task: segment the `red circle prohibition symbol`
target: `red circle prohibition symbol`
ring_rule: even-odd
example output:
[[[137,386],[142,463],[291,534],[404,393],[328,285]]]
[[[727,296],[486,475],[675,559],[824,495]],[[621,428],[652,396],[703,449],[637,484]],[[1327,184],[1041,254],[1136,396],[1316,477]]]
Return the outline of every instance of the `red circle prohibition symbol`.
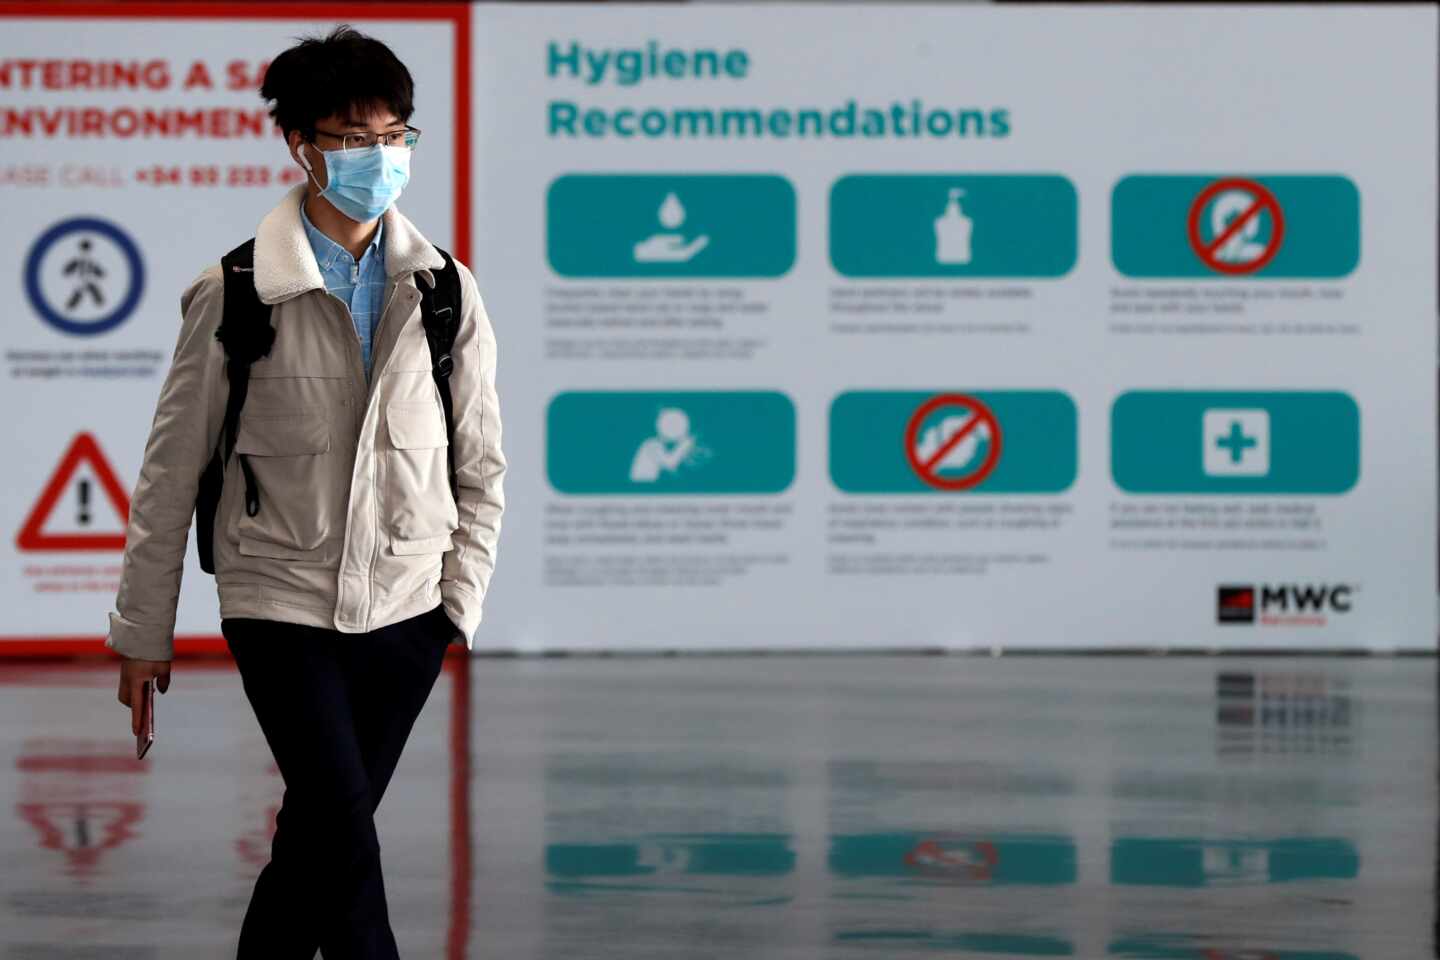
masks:
[[[1278,201],[1270,190],[1256,181],[1243,178],[1229,178],[1219,180],[1205,188],[1192,203],[1187,220],[1189,241],[1197,256],[1211,269],[1228,274],[1246,274],[1256,272],[1273,260],[1279,249],[1284,235],[1284,218]],[[1273,223],[1271,236],[1265,250],[1254,260],[1242,263],[1227,262],[1219,259],[1215,254],[1253,218],[1259,215],[1262,210],[1269,210]],[[1201,236],[1201,216],[1207,204],[1219,193],[1233,189],[1249,192],[1256,200],[1237,216],[1216,236],[1207,243]]]
[[[950,490],[962,490],[976,487],[993,472],[1001,454],[1001,430],[993,412],[976,398],[957,393],[934,396],[920,406],[910,417],[904,439],[906,456],[909,464],[922,481],[936,488]],[[915,451],[920,428],[926,417],[936,410],[948,406],[963,407],[974,414],[967,424],[950,437],[925,461],[921,461]],[[938,475],[937,466],[951,450],[982,423],[989,425],[991,441],[986,458],[976,470],[962,477],[946,477]]]
[[[928,873],[963,875],[974,881],[981,882],[990,880],[999,859],[995,845],[988,841],[965,842],[962,846],[962,852],[957,855],[950,853],[945,839],[931,839],[923,841],[904,855],[903,860],[907,865]]]

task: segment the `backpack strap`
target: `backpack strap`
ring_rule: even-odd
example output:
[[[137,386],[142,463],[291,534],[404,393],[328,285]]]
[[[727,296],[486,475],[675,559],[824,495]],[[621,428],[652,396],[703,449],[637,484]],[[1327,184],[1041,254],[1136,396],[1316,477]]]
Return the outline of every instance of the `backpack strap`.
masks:
[[[438,271],[431,271],[435,281],[432,286],[419,285],[421,297],[421,318],[432,358],[432,375],[438,389],[445,420],[447,436],[447,465],[452,494],[458,503],[458,485],[455,473],[453,444],[454,434],[453,401],[449,380],[453,367],[452,347],[457,336],[460,322],[461,293],[458,272],[453,259],[446,251],[436,245],[435,249],[445,263]]]
[[[222,320],[216,335],[226,350],[229,388],[222,435],[224,448],[222,463],[227,463],[237,440],[239,416],[247,395],[251,363],[270,353],[276,333],[269,322],[270,307],[260,301],[253,282],[254,238],[229,251],[221,260],[224,277],[224,303]],[[259,510],[259,490],[247,458],[242,452],[240,460],[246,486],[245,496],[247,513],[253,517]]]
[[[197,549],[202,570],[214,575],[214,526],[218,514],[225,466],[235,445],[239,417],[248,389],[250,363],[269,352],[275,334],[269,322],[270,308],[259,301],[253,285],[253,238],[222,256],[223,304],[221,321],[215,335],[226,352],[227,401],[220,439],[200,479],[196,502]],[[258,490],[246,458],[242,453],[241,461],[246,477],[247,510],[253,515],[258,509]]]

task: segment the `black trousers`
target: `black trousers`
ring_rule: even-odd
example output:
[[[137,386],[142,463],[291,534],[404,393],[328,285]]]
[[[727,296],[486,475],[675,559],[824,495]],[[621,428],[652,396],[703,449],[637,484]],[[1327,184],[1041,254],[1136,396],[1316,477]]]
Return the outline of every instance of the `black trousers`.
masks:
[[[317,948],[326,960],[397,960],[398,950],[389,921],[374,816],[412,728],[437,679],[453,629],[441,605],[431,610],[364,634],[344,634],[336,630],[253,618],[222,618],[221,629],[238,666],[243,686],[285,783],[269,860],[257,879],[239,936],[238,960],[314,960]]]

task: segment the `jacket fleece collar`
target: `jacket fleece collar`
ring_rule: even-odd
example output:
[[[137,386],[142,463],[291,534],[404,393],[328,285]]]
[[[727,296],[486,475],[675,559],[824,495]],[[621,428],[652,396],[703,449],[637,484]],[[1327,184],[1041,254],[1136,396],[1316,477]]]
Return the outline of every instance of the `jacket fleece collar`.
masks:
[[[290,190],[278,205],[264,217],[256,231],[254,253],[254,284],[260,300],[266,304],[274,304],[312,289],[324,289],[324,282],[301,220],[300,209],[307,186],[303,181]],[[444,262],[435,249],[409,220],[393,205],[382,215],[386,273],[391,281],[421,269],[439,270]]]

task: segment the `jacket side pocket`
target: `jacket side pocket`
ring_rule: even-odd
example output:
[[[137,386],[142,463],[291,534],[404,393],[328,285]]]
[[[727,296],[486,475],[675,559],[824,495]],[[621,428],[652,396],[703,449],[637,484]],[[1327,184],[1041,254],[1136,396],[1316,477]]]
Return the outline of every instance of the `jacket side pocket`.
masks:
[[[386,427],[390,445],[382,501],[393,554],[439,553],[451,547],[450,535],[458,526],[458,512],[449,488],[447,451],[448,443],[442,411],[435,401],[392,401],[386,405]]]
[[[332,448],[328,422],[321,412],[300,411],[283,413],[242,413],[234,453],[247,456],[259,491],[259,511],[252,518],[240,503],[237,530],[240,554],[281,559],[322,561],[328,559],[327,541],[333,505],[316,500],[317,493],[322,496],[327,487],[319,481],[324,468],[322,459]],[[244,483],[237,468],[236,483]]]

